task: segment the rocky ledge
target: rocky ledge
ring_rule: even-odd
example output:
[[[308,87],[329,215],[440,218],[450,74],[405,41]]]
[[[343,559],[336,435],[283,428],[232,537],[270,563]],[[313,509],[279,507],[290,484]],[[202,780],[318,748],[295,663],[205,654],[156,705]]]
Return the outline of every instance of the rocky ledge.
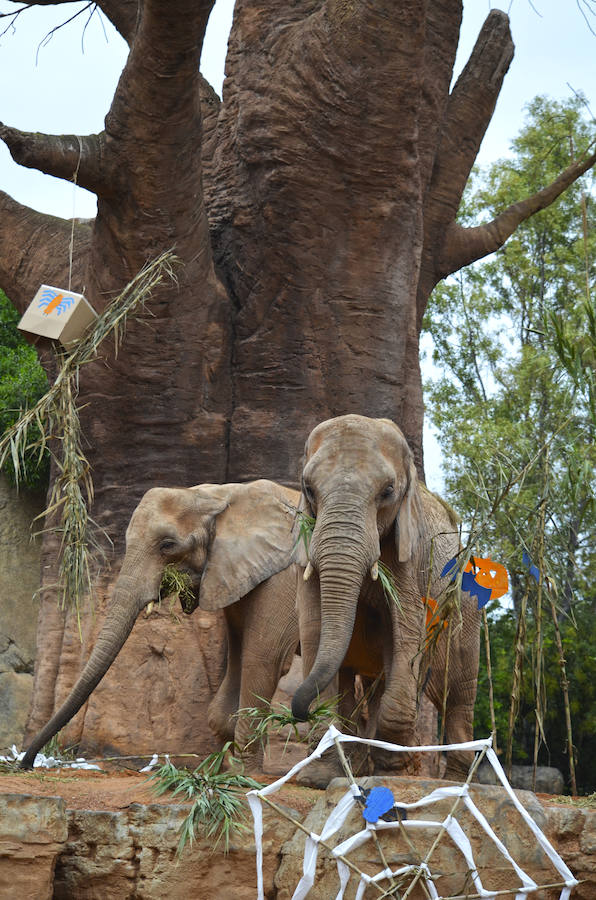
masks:
[[[255,847],[251,827],[234,838],[228,854],[200,839],[178,859],[176,853],[180,826],[189,809],[186,804],[129,802],[121,793],[116,803],[124,808],[83,809],[59,796],[35,796],[35,783],[31,777],[19,791],[0,793],[0,898],[36,900],[163,900],[212,900],[242,900],[256,897]],[[572,890],[572,900],[596,900],[596,810],[548,802],[527,791],[518,791],[517,796],[581,883]],[[473,784],[470,794],[493,828],[506,843],[513,857],[541,885],[560,880],[502,788]],[[305,834],[286,818],[268,808],[264,811],[264,896],[278,900],[289,900],[302,874]],[[291,787],[276,799],[293,819],[302,822],[309,832],[320,833],[329,814],[346,790],[346,783],[336,779],[324,793]],[[493,890],[508,890],[511,873],[485,834],[466,819],[467,812],[458,810],[458,819],[471,838],[471,848],[484,885]],[[433,860],[433,869],[445,880],[438,885],[443,896],[465,887],[465,869],[452,843],[445,839]],[[336,863],[320,845],[315,882],[307,900],[333,900],[339,888]],[[447,782],[410,778],[389,778],[382,780],[402,802],[412,802]],[[408,847],[384,843],[387,863],[393,867],[418,851],[415,838]],[[358,850],[352,860],[364,871],[375,872],[371,841]],[[360,822],[347,822],[334,841],[362,827]],[[358,879],[352,878],[346,892],[346,900],[354,898]],[[539,897],[559,897],[560,890],[539,893]],[[13,777],[3,786],[13,788],[19,778]],[[381,896],[370,887],[364,897]],[[60,779],[51,785],[59,793]],[[438,816],[445,815],[445,806],[438,808]],[[369,778],[370,787],[379,781]]]

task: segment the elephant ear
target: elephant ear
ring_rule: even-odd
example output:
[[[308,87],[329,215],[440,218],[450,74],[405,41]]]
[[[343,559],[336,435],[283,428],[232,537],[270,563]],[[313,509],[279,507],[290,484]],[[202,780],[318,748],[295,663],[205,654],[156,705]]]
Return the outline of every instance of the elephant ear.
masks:
[[[406,562],[412,559],[422,540],[424,533],[424,517],[416,470],[412,459],[410,459],[408,469],[408,485],[396,517],[395,530],[396,543],[399,562]]]
[[[299,493],[270,481],[261,480],[244,484],[203,485],[195,489],[203,496],[226,501],[225,509],[215,518],[215,533],[211,543],[201,581],[199,596],[199,607],[208,610],[220,609],[236,602],[265,580],[288,567],[293,561],[293,553],[296,542],[296,511],[300,497]]]

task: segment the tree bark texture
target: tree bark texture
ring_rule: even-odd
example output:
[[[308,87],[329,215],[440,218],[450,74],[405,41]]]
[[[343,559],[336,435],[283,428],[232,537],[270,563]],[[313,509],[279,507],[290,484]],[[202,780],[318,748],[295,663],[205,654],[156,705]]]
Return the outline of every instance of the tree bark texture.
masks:
[[[466,231],[454,223],[459,202],[514,51],[506,14],[491,10],[471,57],[454,88],[450,87],[462,13],[462,0],[237,0],[229,47],[222,103],[198,72],[199,57],[212,0],[103,1],[98,4],[130,44],[130,54],[101,134],[77,137],[28,134],[0,124],[0,134],[17,162],[77,182],[98,194],[97,219],[74,226],[73,290],[81,290],[99,311],[149,259],[172,247],[182,262],[177,282],[157,291],[150,304],[153,319],[131,323],[117,358],[108,350],[81,374],[80,402],[95,486],[93,517],[113,538],[112,570],[98,579],[98,594],[106,599],[121,557],[126,523],[144,491],[154,485],[185,485],[266,477],[296,485],[305,436],[322,419],[350,412],[392,418],[403,428],[422,474],[422,392],[417,350],[421,321],[431,290],[444,275],[499,246],[520,222],[565,189],[562,181],[542,200],[530,198],[503,214],[508,221]],[[163,625],[163,616],[138,622],[119,659],[72,728],[85,745],[130,751],[141,727],[130,720],[146,718],[146,741],[180,751],[209,746],[200,715],[222,666],[221,625],[204,619],[184,623],[184,639]],[[27,209],[1,193],[0,286],[23,311],[41,282],[67,286],[71,224]],[[42,726],[75,679],[102,618],[103,605],[83,622],[83,650],[71,617],[56,613],[50,575],[44,579],[35,698],[29,730]],[[126,701],[129,730],[108,724],[115,705],[140,692],[127,660],[143,673],[141,691],[158,693],[142,705]],[[186,673],[200,670],[208,688],[198,707]],[[164,733],[164,718],[150,713],[167,697],[175,710]],[[595,160],[585,156],[566,177],[571,180]],[[48,538],[46,565],[54,567],[56,548]],[[196,641],[194,654],[183,641]]]

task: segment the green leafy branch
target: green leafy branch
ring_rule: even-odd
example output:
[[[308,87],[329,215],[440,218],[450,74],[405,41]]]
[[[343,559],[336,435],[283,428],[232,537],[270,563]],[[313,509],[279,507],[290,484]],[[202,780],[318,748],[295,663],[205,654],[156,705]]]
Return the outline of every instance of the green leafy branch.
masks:
[[[149,777],[154,782],[152,786],[158,797],[171,790],[173,796],[183,796],[192,806],[181,827],[177,853],[181,854],[188,842],[191,847],[198,834],[213,842],[213,850],[223,841],[225,852],[229,850],[230,839],[234,831],[243,831],[247,829],[245,822],[246,810],[244,791],[262,787],[258,782],[247,776],[229,771],[221,771],[225,758],[233,745],[228,741],[220,751],[208,755],[193,771],[178,768],[168,761]],[[233,756],[230,761],[235,762]]]
[[[319,702],[308,714],[308,729],[301,734],[299,728],[303,723],[297,720],[293,715],[290,708],[284,704],[279,704],[274,707],[271,702],[261,697],[256,696],[262,705],[242,708],[237,711],[236,716],[247,719],[251,725],[252,737],[243,750],[246,750],[259,742],[264,751],[268,745],[268,735],[270,730],[276,733],[280,732],[285,728],[289,728],[284,750],[292,737],[297,741],[308,743],[321,728],[342,720],[337,711],[338,697],[336,696]]]
[[[47,508],[37,517],[49,520],[59,513],[59,522],[44,530],[61,535],[59,582],[62,607],[73,606],[80,617],[80,598],[89,592],[91,584],[91,559],[101,552],[99,543],[92,534],[92,526],[97,527],[88,514],[93,500],[93,485],[90,466],[83,450],[83,439],[77,403],[80,369],[97,358],[100,345],[108,336],[113,335],[116,355],[122,343],[128,318],[142,310],[151,293],[166,277],[174,279],[175,256],[169,250],[146,265],[106,308],[89,331],[76,344],[71,351],[58,351],[59,373],[48,391],[7,430],[0,440],[0,469],[9,457],[12,461],[17,483],[25,476],[26,454],[36,451],[40,460],[48,448],[52,454],[57,472],[52,487]]]

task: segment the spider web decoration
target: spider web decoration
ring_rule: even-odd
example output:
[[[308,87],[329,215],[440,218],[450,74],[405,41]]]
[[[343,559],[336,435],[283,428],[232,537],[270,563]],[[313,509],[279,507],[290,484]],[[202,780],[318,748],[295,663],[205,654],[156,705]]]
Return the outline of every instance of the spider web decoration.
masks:
[[[410,747],[343,734],[331,725],[312,754],[292,767],[287,774],[262,789],[250,791],[247,795],[254,822],[258,889],[257,900],[264,900],[262,836],[263,832],[262,811],[265,803],[306,834],[302,874],[291,900],[303,900],[313,887],[319,846],[324,846],[336,860],[339,885],[335,900],[342,900],[352,873],[359,879],[355,900],[361,900],[369,885],[380,898],[391,897],[407,900],[418,884],[428,900],[453,900],[461,898],[490,898],[509,895],[521,900],[540,890],[561,888],[559,900],[568,900],[573,887],[579,883],[565,863],[516,796],[492,747],[492,738],[457,744]],[[364,793],[353,777],[341,745],[347,743],[359,743],[395,752],[438,752],[458,750],[475,750],[476,757],[463,784],[438,788],[415,802],[388,801],[389,789],[375,788]],[[475,771],[486,756],[513,805],[560,877],[557,883],[539,884],[516,862],[470,795],[469,786]],[[332,747],[336,748],[350,784],[346,792],[332,810],[319,834],[311,832],[269,798],[297,773]],[[476,828],[491,840],[519,879],[520,887],[504,890],[486,889],[481,881],[470,840],[455,815],[459,806],[464,807]],[[464,894],[441,896],[436,883],[443,873],[432,870],[432,857],[439,844],[447,836],[464,859],[471,884]],[[435,834],[430,848],[416,863],[390,868],[379,840],[379,834],[385,832],[403,837],[411,850],[417,853],[410,836],[425,829]],[[366,874],[348,855],[369,841],[375,845],[379,855],[378,871],[373,875]],[[355,807],[364,809],[364,827],[334,846],[330,841],[342,827]],[[425,810],[441,800],[451,803],[448,814],[439,819],[410,819],[408,811]]]

